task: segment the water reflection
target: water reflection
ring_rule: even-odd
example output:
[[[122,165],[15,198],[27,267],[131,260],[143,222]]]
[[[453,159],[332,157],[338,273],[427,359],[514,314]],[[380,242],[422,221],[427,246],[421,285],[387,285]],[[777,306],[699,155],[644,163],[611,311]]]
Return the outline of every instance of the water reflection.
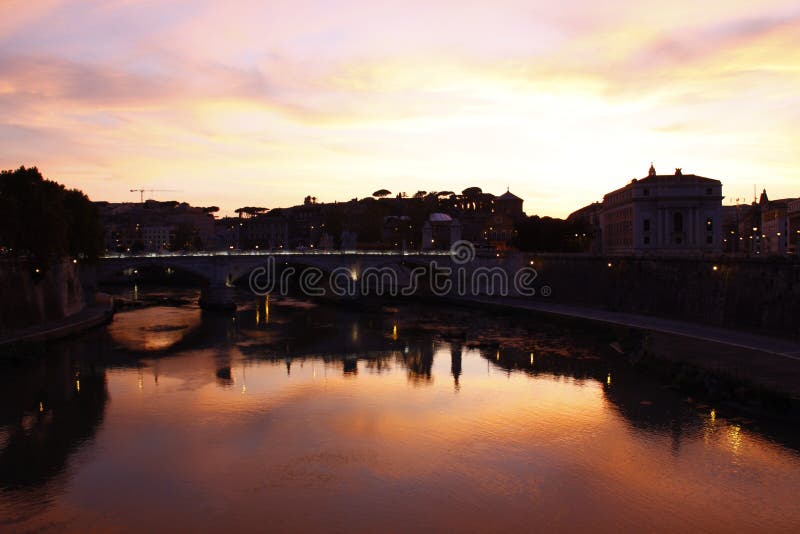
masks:
[[[118,313],[114,321],[108,327],[108,331],[111,337],[125,349],[135,352],[143,352],[162,351],[172,348],[197,330],[201,323],[201,310],[197,307],[177,307],[155,306],[149,308],[129,310]]]
[[[258,300],[229,316],[203,314],[192,304],[165,311],[163,306],[133,310],[117,316],[110,328],[53,347],[47,356],[13,364],[0,377],[0,529],[27,530],[56,524],[60,530],[99,529],[160,530],[178,520],[186,530],[263,528],[264,523],[292,530],[470,530],[484,525],[496,530],[560,529],[634,529],[787,530],[800,519],[794,496],[800,487],[800,462],[791,442],[751,422],[732,420],[715,406],[695,408],[672,391],[642,378],[592,340],[551,325],[532,325],[530,320],[408,305],[394,310],[345,310],[282,299]],[[152,329],[152,325],[188,326],[180,329]]]
[[[59,357],[52,360],[18,363],[0,362],[0,473],[0,522],[26,520],[43,511],[52,497],[62,492],[65,484],[64,475],[71,457],[90,444],[102,421],[108,397],[105,369],[80,356],[93,349],[80,342],[75,342],[72,347],[61,349]]]

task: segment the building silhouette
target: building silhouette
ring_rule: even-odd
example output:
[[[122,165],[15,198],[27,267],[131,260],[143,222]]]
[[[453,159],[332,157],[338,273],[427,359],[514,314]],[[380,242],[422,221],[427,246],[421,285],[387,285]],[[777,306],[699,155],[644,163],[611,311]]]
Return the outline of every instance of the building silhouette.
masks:
[[[697,255],[721,251],[721,228],[722,194],[720,181],[691,174],[683,174],[680,168],[670,175],[659,175],[651,164],[648,176],[641,179],[633,179],[629,184],[604,196],[600,214],[603,253],[611,255],[636,255],[647,254],[670,255]]]

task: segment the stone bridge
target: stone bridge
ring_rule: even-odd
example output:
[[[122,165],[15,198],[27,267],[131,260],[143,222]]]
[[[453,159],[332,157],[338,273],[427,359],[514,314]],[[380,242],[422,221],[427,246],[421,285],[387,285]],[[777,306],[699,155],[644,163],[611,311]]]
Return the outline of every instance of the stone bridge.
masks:
[[[250,276],[255,269],[274,266],[278,272],[285,271],[286,267],[295,267],[295,273],[311,267],[328,276],[336,270],[349,272],[355,281],[369,268],[387,270],[402,284],[409,279],[411,271],[417,267],[430,268],[432,264],[437,267],[453,267],[464,263],[452,255],[450,251],[274,251],[222,251],[218,252],[128,254],[113,254],[104,256],[98,263],[97,274],[99,282],[109,281],[127,269],[139,269],[150,266],[175,269],[193,274],[205,281],[200,300],[202,307],[229,309],[235,307],[233,296],[236,283]],[[497,265],[502,259],[493,257],[472,259],[470,263]]]

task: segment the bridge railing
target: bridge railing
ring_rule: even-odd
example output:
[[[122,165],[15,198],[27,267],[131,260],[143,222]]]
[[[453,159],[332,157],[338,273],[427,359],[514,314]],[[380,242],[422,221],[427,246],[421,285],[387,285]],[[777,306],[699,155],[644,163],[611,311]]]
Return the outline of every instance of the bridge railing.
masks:
[[[345,255],[368,256],[420,256],[424,257],[433,256],[450,256],[452,252],[443,250],[429,251],[368,250],[282,250],[274,251],[252,250],[224,250],[218,251],[174,252],[121,253],[106,253],[101,259],[151,258],[200,257],[213,257],[218,256],[222,257],[241,256],[307,256],[311,255],[326,256],[341,256]]]

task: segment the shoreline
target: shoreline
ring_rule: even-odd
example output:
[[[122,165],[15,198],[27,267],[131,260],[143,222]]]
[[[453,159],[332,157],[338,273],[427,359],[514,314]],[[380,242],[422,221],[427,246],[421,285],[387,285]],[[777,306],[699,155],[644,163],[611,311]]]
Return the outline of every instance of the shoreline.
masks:
[[[610,311],[598,308],[575,306],[511,297],[453,297],[445,299],[452,304],[468,304],[495,307],[502,309],[511,309],[572,319],[584,320],[690,338],[697,340],[724,345],[733,348],[765,353],[800,362],[800,343],[789,339],[732,329],[646,315]]]
[[[526,313],[574,325],[582,323],[592,329],[606,326],[609,346],[636,368],[659,379],[687,396],[687,400],[700,396],[745,411],[771,417],[800,419],[800,359],[795,352],[800,345],[781,339],[664,319],[546,303],[524,301],[512,298],[446,298],[448,304],[472,308],[512,313]]]
[[[0,349],[5,349],[26,343],[41,343],[77,335],[108,322],[113,318],[114,312],[113,300],[109,297],[105,302],[99,300],[94,304],[71,316],[30,326],[24,329],[0,337]]]

